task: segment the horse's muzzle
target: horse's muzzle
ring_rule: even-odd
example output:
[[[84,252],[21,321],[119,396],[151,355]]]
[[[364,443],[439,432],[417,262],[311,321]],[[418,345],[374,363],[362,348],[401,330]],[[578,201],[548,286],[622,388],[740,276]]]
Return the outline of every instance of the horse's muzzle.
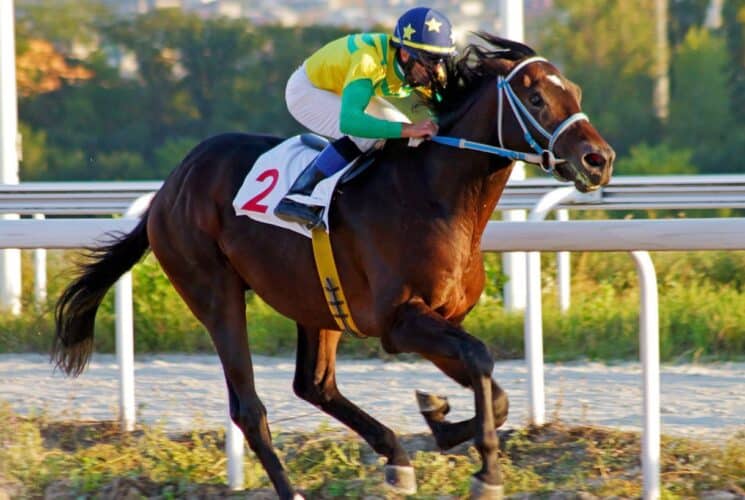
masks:
[[[608,144],[597,145],[588,142],[581,146],[574,159],[571,166],[567,165],[564,171],[560,173],[575,183],[575,185],[579,191],[584,192],[593,191],[609,183],[613,170],[613,165],[615,158],[615,152]]]

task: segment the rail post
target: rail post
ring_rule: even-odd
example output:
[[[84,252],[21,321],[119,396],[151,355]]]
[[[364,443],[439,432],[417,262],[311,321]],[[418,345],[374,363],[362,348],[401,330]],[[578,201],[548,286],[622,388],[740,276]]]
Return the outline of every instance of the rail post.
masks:
[[[17,185],[19,181],[18,163],[19,155],[19,145],[15,57],[15,30],[14,1],[4,0],[0,2],[0,183]],[[21,315],[21,296],[22,292],[21,275],[21,253],[18,248],[0,249],[0,309],[16,316]],[[14,220],[20,217],[15,213],[0,214],[0,219]]]
[[[643,419],[642,446],[643,496],[645,500],[655,500],[660,498],[660,454],[661,432],[660,401],[659,333],[658,290],[655,268],[647,251],[632,251],[631,254],[635,262],[639,278],[640,292],[640,354],[643,376]]]
[[[244,448],[244,437],[242,432],[238,426],[232,421],[230,411],[229,394],[228,396],[228,407],[226,423],[226,428],[225,449],[227,457],[227,461],[228,485],[231,490],[242,490],[244,487],[244,472],[243,468]]]
[[[115,285],[115,316],[116,352],[120,373],[120,417],[121,429],[125,432],[130,432],[134,430],[136,417],[135,398],[134,365],[133,297],[132,290],[132,276],[130,271],[121,276]],[[135,200],[123,215],[124,219],[135,219],[141,217],[149,205],[154,193],[141,196]]]
[[[47,271],[46,266],[47,250],[43,248],[34,249],[34,299],[35,305],[38,311],[41,311],[46,303],[47,299]],[[39,220],[44,220],[45,218],[44,214],[34,214],[32,219]]]
[[[525,311],[526,305],[526,252],[504,252],[502,256],[503,273],[508,278],[503,287],[503,302],[505,310],[509,312]],[[508,0],[501,0],[499,4],[500,14],[500,31],[504,38],[522,42],[524,37],[524,9],[522,1]],[[521,222],[526,220],[526,210],[504,210],[503,215],[503,221]],[[518,181],[525,180],[526,176],[524,162],[517,161],[514,166],[509,179]]]
[[[541,267],[540,252],[531,250],[527,255],[526,267],[527,283],[527,299],[524,320],[524,337],[528,387],[528,417],[531,424],[538,425],[545,423],[545,400],[543,358],[542,327]],[[544,219],[550,210],[562,202],[569,200],[575,196],[576,191],[574,187],[562,187],[549,192],[542,197],[528,216],[528,221],[539,221]]]
[[[566,251],[559,251],[557,254],[557,283],[559,307],[561,312],[567,312],[570,306],[570,283],[571,275],[570,252]],[[569,221],[568,209],[560,209],[556,211],[557,221]]]

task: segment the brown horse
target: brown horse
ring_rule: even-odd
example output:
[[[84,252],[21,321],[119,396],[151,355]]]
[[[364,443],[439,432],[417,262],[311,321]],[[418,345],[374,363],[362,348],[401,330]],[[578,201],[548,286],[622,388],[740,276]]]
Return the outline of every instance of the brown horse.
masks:
[[[299,498],[273,448],[265,408],[256,393],[245,319],[245,292],[250,289],[297,324],[298,340],[294,393],[355,430],[374,450],[386,458],[385,480],[391,486],[409,494],[416,488],[411,463],[394,432],[341,395],[335,381],[336,350],[341,335],[330,313],[316,274],[310,240],[296,233],[236,216],[231,201],[257,158],[281,139],[264,136],[225,133],[200,143],[171,174],[134,230],[95,250],[79,276],[63,293],[56,307],[57,334],[52,358],[65,373],[77,375],[84,369],[92,352],[95,313],[107,290],[151,248],[174,287],[210,333],[223,367],[230,398],[230,413],[261,462],[281,499]],[[433,397],[420,408],[442,449],[473,438],[483,464],[472,480],[472,495],[479,498],[500,498],[503,481],[498,460],[498,428],[507,418],[508,402],[504,391],[492,378],[494,360],[484,343],[467,333],[460,324],[481,295],[485,280],[479,240],[511,172],[511,158],[455,148],[429,141],[414,149],[401,140],[389,140],[370,168],[335,194],[330,220],[332,242],[339,273],[355,323],[365,335],[378,338],[388,353],[418,353],[475,394],[475,417],[462,422],[445,421],[448,405]],[[566,161],[555,166],[554,175],[587,192],[609,182],[615,153],[580,112],[579,89],[547,61],[535,58],[531,48],[486,34],[480,36],[498,50],[471,45],[449,69],[449,83],[435,109],[444,134],[523,152],[538,144],[545,160],[555,154]],[[553,162],[546,160],[543,166],[554,169]]]

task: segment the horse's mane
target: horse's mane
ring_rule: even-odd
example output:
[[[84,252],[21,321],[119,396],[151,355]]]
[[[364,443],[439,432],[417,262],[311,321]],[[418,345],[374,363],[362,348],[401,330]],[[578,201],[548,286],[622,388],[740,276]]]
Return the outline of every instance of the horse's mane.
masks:
[[[446,117],[458,111],[466,100],[489,79],[499,74],[501,65],[494,63],[501,60],[517,61],[536,54],[534,50],[526,45],[483,32],[475,32],[474,34],[492,46],[487,48],[479,44],[469,44],[464,50],[463,54],[451,62],[447,67],[448,85],[439,91],[441,100],[432,100],[431,107],[437,116],[448,121]]]

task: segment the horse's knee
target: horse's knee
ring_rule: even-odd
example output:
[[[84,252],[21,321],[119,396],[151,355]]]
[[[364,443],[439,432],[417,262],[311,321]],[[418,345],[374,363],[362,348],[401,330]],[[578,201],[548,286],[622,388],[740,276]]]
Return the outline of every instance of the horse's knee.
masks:
[[[494,419],[495,423],[495,428],[499,428],[503,425],[507,418],[509,410],[509,400],[507,394],[498,385],[494,384],[493,389],[492,402]]]
[[[306,395],[308,392],[307,386],[307,382],[303,379],[296,377],[293,381],[293,391],[297,397],[309,401]]]
[[[332,398],[336,390],[335,385],[322,382],[318,383],[314,381],[310,381],[296,378],[293,383],[293,390],[297,396],[315,406],[320,406]]]
[[[268,431],[268,423],[266,410],[263,404],[257,399],[248,404],[240,403],[236,409],[231,406],[230,416],[232,421],[242,430],[246,438],[251,449],[256,451],[256,448],[265,445],[270,439]]]
[[[303,379],[298,379],[296,378],[293,383],[293,390],[296,396],[316,406],[320,405],[320,394],[316,385]]]

